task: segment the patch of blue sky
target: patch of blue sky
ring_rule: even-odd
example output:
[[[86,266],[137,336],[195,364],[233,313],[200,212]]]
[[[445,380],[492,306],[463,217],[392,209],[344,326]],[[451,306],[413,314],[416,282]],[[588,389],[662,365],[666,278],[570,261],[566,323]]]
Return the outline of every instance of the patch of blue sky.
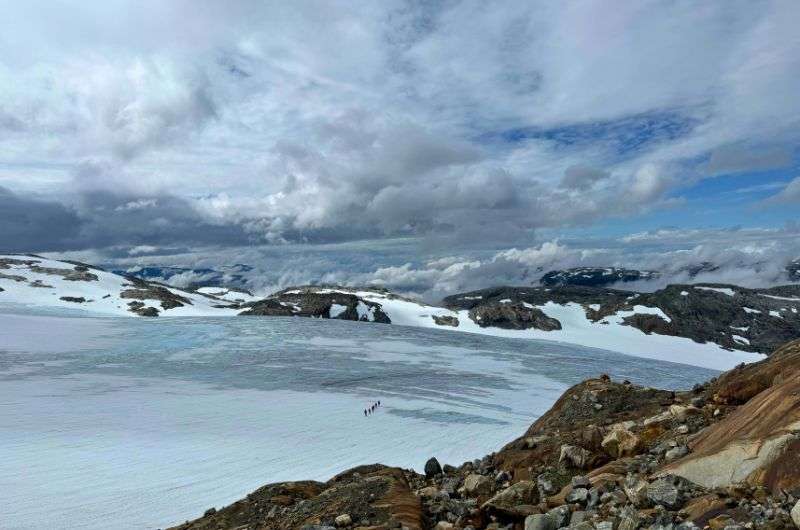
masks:
[[[681,228],[711,228],[722,229],[740,227],[755,227],[778,228],[800,220],[797,204],[775,204],[764,201],[778,192],[797,174],[797,168],[789,169],[743,173],[717,178],[704,179],[688,187],[675,190],[671,196],[677,199],[672,206],[629,217],[610,219],[590,227],[560,231],[567,237],[579,235],[597,237],[619,237],[635,232],[655,230],[668,227]]]
[[[614,120],[570,124],[554,127],[523,127],[491,132],[482,135],[478,140],[490,143],[501,142],[514,144],[531,140],[544,140],[552,143],[555,148],[576,148],[596,144],[604,144],[609,146],[620,156],[630,155],[656,144],[667,141],[672,141],[687,135],[700,123],[699,119],[677,111],[660,111],[636,115]]]

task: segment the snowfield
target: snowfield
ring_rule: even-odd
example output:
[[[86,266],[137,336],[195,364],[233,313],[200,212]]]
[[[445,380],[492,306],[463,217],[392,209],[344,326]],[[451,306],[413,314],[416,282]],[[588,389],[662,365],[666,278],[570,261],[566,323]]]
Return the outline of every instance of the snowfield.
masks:
[[[354,294],[367,301],[378,303],[394,325],[441,329],[502,337],[547,340],[605,349],[644,358],[665,360],[719,370],[729,369],[743,362],[753,362],[765,358],[760,354],[737,350],[729,351],[714,343],[697,343],[687,338],[645,333],[633,327],[623,325],[623,318],[637,314],[655,315],[670,323],[670,318],[659,309],[637,305],[630,311],[622,311],[596,322],[586,316],[587,309],[578,303],[558,304],[551,302],[538,306],[547,316],[557,319],[562,325],[562,330],[544,331],[535,329],[513,330],[479,326],[470,319],[466,310],[454,311],[377,291],[322,288],[317,292]],[[74,270],[75,264],[43,258],[14,255],[0,258],[36,261],[34,265],[9,263],[0,269],[0,303],[20,304],[34,308],[60,308],[77,309],[93,315],[116,316],[136,316],[129,309],[130,299],[120,297],[122,292],[132,288],[129,280],[119,275],[95,269],[88,270],[97,280],[68,280],[58,274],[35,271],[36,267],[66,271]],[[193,292],[162,286],[171,293],[189,300],[189,304],[168,309],[162,309],[157,299],[142,301],[148,305],[157,308],[162,316],[235,316],[242,310],[224,306],[237,300],[252,301],[258,297],[222,288],[205,287]],[[359,301],[357,312],[361,320],[374,321],[374,310]],[[448,326],[435,323],[434,317],[457,317],[458,325]],[[344,307],[336,304],[330,308],[329,317],[335,318],[344,312]],[[696,287],[732,296],[732,289]],[[84,298],[83,302],[64,300],[64,296],[73,299]],[[749,313],[758,311],[748,308],[742,308]],[[781,318],[780,313],[774,312],[772,316]],[[300,290],[286,292],[300,294]]]
[[[583,306],[577,303],[559,304],[551,302],[537,307],[547,315],[560,321],[562,330],[544,331],[535,329],[521,330],[510,330],[492,327],[481,327],[470,319],[466,310],[454,311],[444,308],[424,305],[413,301],[395,298],[371,291],[355,291],[357,295],[367,300],[379,303],[394,324],[452,330],[500,337],[547,340],[605,349],[643,358],[664,360],[718,370],[727,370],[741,363],[761,360],[766,357],[758,353],[737,350],[729,351],[714,343],[697,343],[687,338],[645,333],[630,326],[623,325],[623,319],[634,314],[650,314],[658,316],[669,322],[670,318],[659,309],[636,305],[632,311],[621,311],[598,322],[589,319]],[[458,327],[439,326],[432,317],[450,316],[458,318]]]
[[[20,304],[35,308],[64,308],[72,310],[81,310],[94,315],[119,316],[136,316],[128,310],[131,300],[120,297],[123,291],[134,288],[130,281],[120,275],[92,268],[84,271],[97,279],[86,279],[70,280],[52,272],[38,272],[36,268],[70,272],[75,270],[75,264],[43,258],[18,255],[0,255],[0,265],[4,260],[26,261],[35,262],[31,264],[8,263],[0,267],[0,302]],[[178,316],[221,316],[238,314],[235,310],[213,307],[221,304],[225,300],[164,286],[169,292],[189,300],[190,304],[163,310],[156,299],[142,301],[157,308],[165,315]],[[83,302],[65,300],[62,298],[84,299]]]

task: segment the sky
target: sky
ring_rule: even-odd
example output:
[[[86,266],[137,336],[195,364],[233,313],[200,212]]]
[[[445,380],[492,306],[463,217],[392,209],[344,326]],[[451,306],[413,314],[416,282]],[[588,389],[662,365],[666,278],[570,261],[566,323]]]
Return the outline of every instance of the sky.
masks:
[[[125,267],[143,264],[206,266],[246,263],[259,271],[252,288],[265,289],[311,281],[378,283],[431,298],[468,287],[532,281],[546,268],[586,265],[670,269],[678,279],[687,266],[708,261],[722,266],[711,279],[753,284],[778,282],[787,260],[800,256],[800,5],[797,1],[633,1],[517,2],[443,1],[414,2],[137,0],[0,2],[0,250],[82,258]]]

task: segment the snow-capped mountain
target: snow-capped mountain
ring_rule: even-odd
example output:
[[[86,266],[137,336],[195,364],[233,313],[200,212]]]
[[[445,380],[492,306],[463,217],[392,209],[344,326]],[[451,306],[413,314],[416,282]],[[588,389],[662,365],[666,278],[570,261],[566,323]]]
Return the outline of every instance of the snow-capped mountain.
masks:
[[[114,273],[125,276],[132,276],[143,280],[164,283],[186,289],[198,289],[204,287],[221,287],[246,290],[248,282],[248,274],[254,269],[250,266],[242,264],[220,266],[216,268],[193,268],[153,265],[134,266],[124,269],[112,269]]]
[[[582,286],[592,286],[599,287],[606,286],[621,282],[627,282],[653,279],[659,276],[659,272],[651,271],[643,271],[631,269],[612,267],[581,267],[562,270],[549,271],[540,278],[540,284],[547,286],[565,285]]]

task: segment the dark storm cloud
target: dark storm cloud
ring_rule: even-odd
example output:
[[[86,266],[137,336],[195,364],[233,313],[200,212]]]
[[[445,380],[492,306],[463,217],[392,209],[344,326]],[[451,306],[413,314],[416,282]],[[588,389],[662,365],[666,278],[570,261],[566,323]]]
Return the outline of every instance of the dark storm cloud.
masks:
[[[251,240],[240,226],[224,223],[212,223],[195,210],[185,199],[167,195],[153,196],[123,196],[103,191],[95,191],[82,194],[78,202],[78,210],[82,221],[79,244],[85,248],[94,247],[152,245],[156,246],[217,244],[226,246],[246,244]]]
[[[72,241],[78,237],[82,221],[74,211],[57,202],[17,196],[6,188],[0,187],[0,252],[32,252],[42,250],[63,250],[72,248]]]
[[[0,250],[8,252],[38,252],[126,246],[153,245],[157,246],[210,244],[228,246],[247,244],[253,239],[242,226],[230,224],[218,224],[211,222],[195,210],[186,200],[172,196],[142,196],[120,195],[98,191],[85,193],[77,197],[73,205],[67,206],[58,202],[20,196],[0,186]]]

